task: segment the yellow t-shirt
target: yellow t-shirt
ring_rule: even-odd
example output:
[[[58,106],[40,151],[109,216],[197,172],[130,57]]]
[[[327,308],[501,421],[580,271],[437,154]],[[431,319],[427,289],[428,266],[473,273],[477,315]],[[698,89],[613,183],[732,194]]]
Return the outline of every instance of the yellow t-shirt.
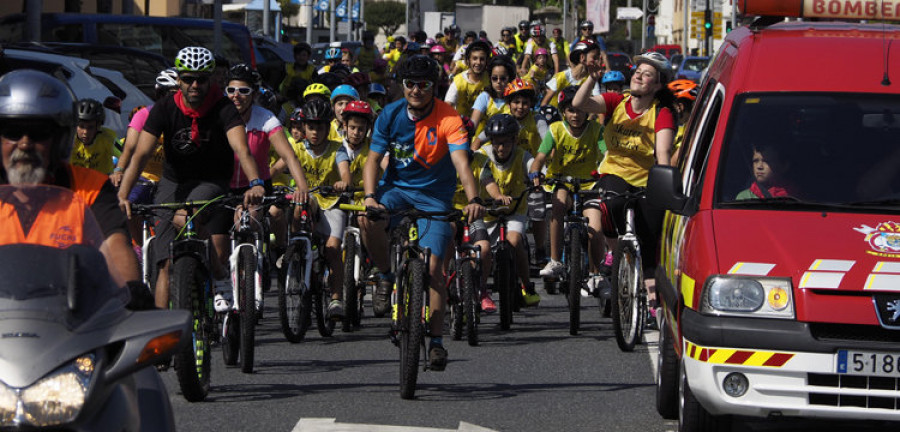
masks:
[[[526,189],[527,175],[528,168],[525,165],[527,160],[531,158],[529,153],[521,147],[517,146],[507,163],[502,166],[491,159],[487,155],[488,149],[485,147],[479,149],[479,153],[483,153],[488,160],[486,167],[490,170],[490,174],[499,188],[501,193],[516,198]],[[527,207],[524,203],[519,205],[516,210],[516,214],[525,214]],[[490,216],[485,216],[485,220],[492,220],[496,218]]]
[[[354,159],[349,162],[349,168],[351,175],[351,187],[363,188],[363,170],[367,161],[370,149],[369,145],[370,143],[368,137],[362,147],[358,150]],[[364,190],[361,190],[353,194],[353,204],[362,205],[364,201]]]
[[[457,90],[457,99],[454,107],[459,114],[467,117],[471,117],[472,111],[472,107],[477,97],[489,83],[489,78],[486,74],[482,74],[480,80],[474,83],[470,82],[467,77],[469,75],[467,72],[456,75],[453,80]]]
[[[488,119],[493,116],[497,114],[509,114],[510,112],[509,103],[504,103],[501,107],[496,104],[494,99],[489,96],[486,110],[483,114],[478,125],[476,125],[476,130],[474,136],[479,136],[486,126]]]
[[[340,176],[336,164],[336,156],[338,148],[343,144],[339,141],[333,141],[329,140],[324,144],[325,149],[321,154],[317,155],[312,154],[306,141],[302,142],[300,151],[298,153],[298,159],[305,172],[306,180],[310,188],[326,185],[329,186],[340,180]],[[314,192],[313,196],[321,209],[331,209],[337,202],[340,197],[326,197]]]
[[[633,186],[640,187],[646,186],[649,170],[655,163],[655,142],[656,138],[655,125],[658,112],[656,100],[643,114],[634,119],[630,119],[626,111],[626,106],[630,101],[630,95],[618,104],[604,132],[604,138],[607,149],[607,155],[599,169],[600,173],[617,175]]]
[[[519,121],[520,129],[518,136],[518,146],[532,155],[536,155],[541,143],[542,138],[538,132],[536,120],[535,120],[533,111],[529,111],[525,118]]]
[[[287,74],[279,86],[279,91],[283,93],[285,90],[295,78],[303,78],[303,79],[311,82],[315,74],[316,70],[314,66],[310,63],[302,67],[298,67],[293,63],[285,63],[285,73]]]
[[[587,74],[576,82],[572,76],[571,69],[566,70],[555,74],[551,80],[555,80],[555,86],[554,95],[551,99],[550,104],[555,107],[558,107],[558,93],[563,89],[570,86],[580,86],[587,78],[590,74]],[[550,84],[548,81],[548,87]]]
[[[333,141],[342,142],[343,140],[342,129],[337,119],[336,118],[332,120],[331,125],[329,132],[328,139],[329,141]]]
[[[272,173],[271,179],[273,186],[293,186],[293,180],[289,172],[280,171],[276,173]],[[292,149],[295,155],[299,155],[301,150],[303,150],[303,143],[295,140],[289,133],[285,132],[285,134]],[[280,155],[276,151],[274,146],[270,146],[269,155],[269,164],[270,168],[280,159]]]
[[[488,160],[487,156],[482,152],[474,152],[470,164],[476,183],[479,196],[484,196],[485,192],[480,181],[482,171],[486,165]],[[457,177],[456,191],[453,198],[453,204],[454,208],[461,210],[465,208],[469,201],[466,194],[463,186]]]
[[[90,145],[85,145],[76,135],[74,142],[70,162],[73,165],[95,170],[108,175],[114,170],[113,157],[115,154],[115,145],[117,138],[116,134],[112,130],[101,126],[94,140]]]
[[[559,174],[563,174],[578,178],[589,178],[596,168],[602,157],[598,144],[601,134],[601,126],[595,122],[586,122],[586,126],[578,138],[572,135],[565,121],[559,121],[551,124],[540,149],[540,153],[551,154],[551,150],[556,150],[547,165],[547,176],[553,176]],[[591,188],[594,184],[586,184],[583,188]]]

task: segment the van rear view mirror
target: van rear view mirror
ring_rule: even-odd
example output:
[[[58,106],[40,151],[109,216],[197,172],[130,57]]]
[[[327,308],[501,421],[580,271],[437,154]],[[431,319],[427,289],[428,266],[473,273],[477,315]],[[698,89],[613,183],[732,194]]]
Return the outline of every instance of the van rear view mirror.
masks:
[[[673,211],[674,213],[685,215],[687,211],[686,207],[689,199],[683,194],[680,173],[676,167],[670,166],[656,165],[650,168],[646,194],[649,203],[653,206]]]

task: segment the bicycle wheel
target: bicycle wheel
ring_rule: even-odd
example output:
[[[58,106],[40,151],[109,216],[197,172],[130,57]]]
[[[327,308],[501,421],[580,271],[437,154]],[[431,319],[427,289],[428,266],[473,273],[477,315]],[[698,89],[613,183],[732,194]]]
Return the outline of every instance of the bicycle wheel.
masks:
[[[193,402],[204,400],[209,391],[210,385],[211,360],[209,356],[209,337],[206,326],[206,319],[207,306],[204,302],[203,290],[207,280],[202,264],[196,256],[186,255],[176,259],[173,263],[170,284],[170,300],[172,309],[189,310],[192,315],[192,342],[174,356],[173,363],[181,390],[186,400]]]
[[[292,343],[302,342],[311,323],[311,303],[304,308],[304,296],[308,291],[304,286],[306,267],[305,257],[295,252],[288,252],[283,264],[284,283],[278,290],[279,317],[283,333],[288,341]],[[309,296],[305,295],[308,304]]]
[[[358,320],[358,284],[355,276],[356,262],[358,247],[354,236],[348,234],[344,240],[343,247],[343,285],[345,308],[343,322],[343,331],[348,332],[352,331],[355,324]]]
[[[238,279],[239,286],[238,293],[239,297],[240,331],[241,335],[240,342],[241,370],[245,373],[253,372],[254,360],[256,316],[255,282],[257,258],[250,247],[242,247],[238,256]]]
[[[613,293],[612,308],[613,327],[617,343],[620,349],[627,352],[632,351],[640,336],[640,327],[641,321],[639,292],[642,282],[642,272],[640,260],[633,243],[629,241],[620,241],[614,256],[612,272]]]
[[[494,287],[498,290],[500,303],[499,307],[500,317],[500,325],[502,330],[509,330],[513,320],[513,314],[515,298],[513,295],[513,278],[511,273],[510,256],[509,250],[502,243],[495,253],[494,274]]]
[[[449,303],[450,325],[451,334],[453,340],[461,340],[465,326],[464,317],[463,291],[464,293],[463,282],[460,269],[468,264],[463,262],[462,266],[458,266],[456,260],[451,260],[451,268],[448,273],[453,275],[450,283],[448,287]]]
[[[332,336],[335,326],[335,321],[331,320],[327,315],[328,306],[331,299],[331,292],[325,281],[327,277],[323,272],[315,272],[310,283],[311,285],[310,290],[312,294],[312,309],[315,316],[318,332],[323,337],[328,337]],[[320,265],[324,263],[319,263],[315,265]],[[322,276],[316,276],[317,274]]]
[[[462,299],[461,303],[464,314],[466,329],[467,341],[470,346],[477,346],[479,341],[478,336],[478,306],[479,298],[478,293],[479,279],[471,263],[463,263],[462,268],[458,276],[462,287]]]
[[[580,226],[575,226],[571,233],[568,259],[569,281],[567,297],[569,309],[569,329],[570,335],[577,335],[580,327],[580,307],[582,286],[585,278],[585,265],[586,261],[585,256],[586,235],[584,231]]]
[[[240,319],[238,315],[233,313],[224,314],[222,328],[222,339],[223,361],[227,366],[233,366],[237,364],[240,344]]]
[[[398,294],[398,320],[400,324],[400,389],[401,399],[413,399],[415,392],[422,345],[424,338],[424,332],[423,307],[425,287],[425,269],[423,261],[417,257],[409,261],[404,283],[400,286]]]

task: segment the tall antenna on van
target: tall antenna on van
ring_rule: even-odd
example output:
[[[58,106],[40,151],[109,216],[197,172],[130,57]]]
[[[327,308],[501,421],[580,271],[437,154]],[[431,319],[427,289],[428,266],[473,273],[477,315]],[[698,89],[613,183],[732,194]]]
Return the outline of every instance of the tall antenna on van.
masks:
[[[890,86],[891,82],[889,76],[889,61],[890,49],[893,42],[893,38],[888,42],[886,39],[886,25],[883,19],[882,24],[883,52],[884,56],[884,65],[883,78],[881,84],[884,86]],[[885,43],[887,45],[885,48]]]

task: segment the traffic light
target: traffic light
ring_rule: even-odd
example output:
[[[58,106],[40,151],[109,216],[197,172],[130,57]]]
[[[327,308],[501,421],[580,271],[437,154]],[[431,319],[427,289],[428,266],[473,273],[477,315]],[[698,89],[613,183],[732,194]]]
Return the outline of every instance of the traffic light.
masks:
[[[713,33],[713,11],[708,8],[704,12],[704,21],[705,37],[712,37]]]

